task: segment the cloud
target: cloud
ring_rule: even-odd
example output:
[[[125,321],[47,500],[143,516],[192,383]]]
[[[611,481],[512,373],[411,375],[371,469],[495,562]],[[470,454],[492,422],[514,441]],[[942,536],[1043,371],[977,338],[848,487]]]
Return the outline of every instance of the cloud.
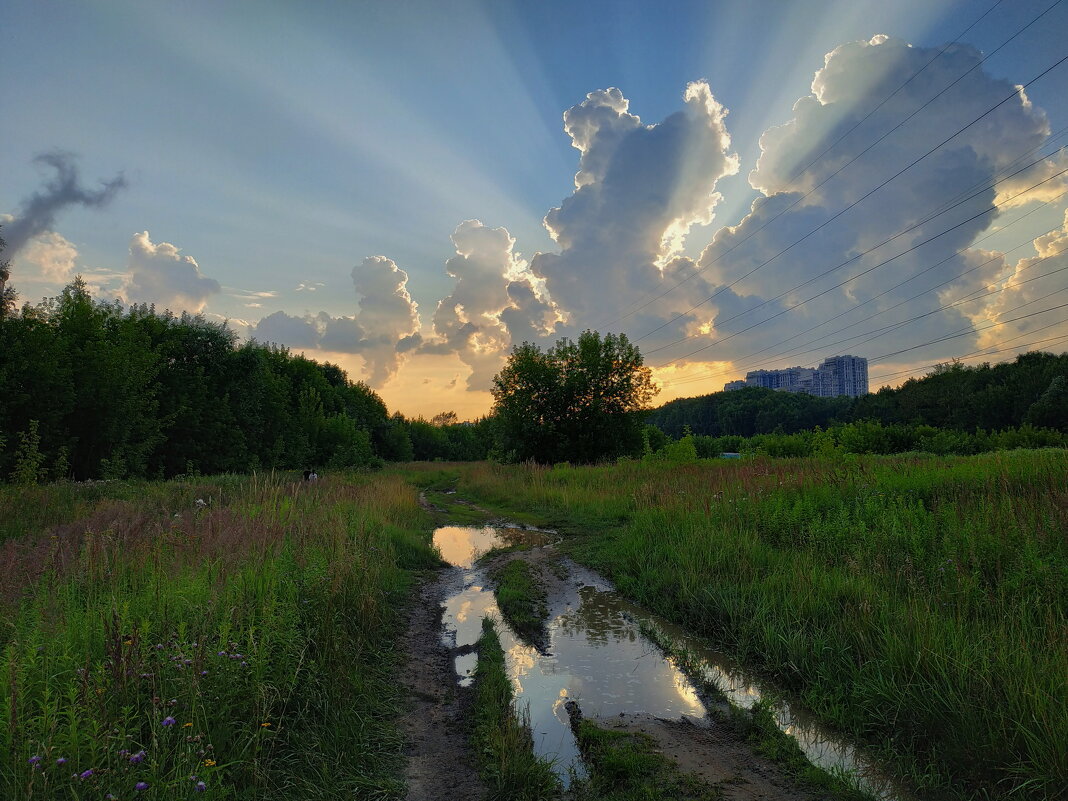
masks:
[[[761,194],[740,224],[719,230],[698,261],[703,274],[686,285],[685,292],[695,304],[716,296],[689,316],[691,334],[704,313],[712,324],[707,333],[664,353],[663,357],[738,360],[757,350],[795,339],[799,333],[863,302],[864,308],[820,330],[824,332],[873,316],[990,259],[973,245],[999,218],[998,198],[1011,194],[991,187],[1003,169],[1010,173],[1019,156],[1034,153],[1050,134],[1045,114],[1030,103],[1020,89],[977,68],[982,54],[968,45],[953,45],[919,72],[938,52],[883,35],[864,41],[848,43],[829,53],[812,83],[813,94],[796,101],[792,120],[763,133],[760,157],[748,180]],[[886,342],[914,345],[970,324],[964,309],[956,308],[923,319],[864,348],[868,353],[889,350]],[[939,296],[931,291],[885,314],[884,325],[938,308]],[[868,193],[1011,94],[1012,99],[865,199]],[[977,341],[974,335],[916,351],[916,359],[938,358],[967,349]],[[866,148],[962,75],[962,79],[868,152]],[[971,280],[986,283],[1004,267],[997,261],[973,272]],[[1030,173],[1038,180],[1056,171],[1044,163]],[[765,319],[769,322],[723,342],[727,337]],[[904,83],[905,87],[879,108],[878,104]],[[879,246],[906,228],[910,233]],[[774,316],[805,300],[797,310]],[[1015,178],[1015,193],[1026,188]],[[859,334],[875,324],[852,329]],[[696,354],[697,346],[713,346]],[[839,289],[833,285],[854,278]]]
[[[133,235],[129,248],[128,271],[122,293],[130,303],[152,303],[175,311],[182,310],[193,312],[201,311],[211,296],[220,292],[222,288],[218,282],[202,274],[197,263],[192,257],[181,255],[178,248],[167,242],[156,244],[151,242],[148,231]]]
[[[451,235],[456,254],[446,262],[446,272],[457,281],[451,294],[439,302],[433,318],[436,340],[424,344],[423,353],[456,353],[472,371],[468,378],[468,389],[484,390],[502,366],[508,349],[518,334],[545,335],[551,331],[558,317],[554,306],[537,287],[538,281],[530,272],[526,261],[514,250],[515,240],[505,228],[491,228],[476,220],[468,220],[461,223]]]
[[[664,267],[678,254],[692,225],[711,223],[720,196],[714,189],[719,179],[738,171],[738,157],[730,152],[731,140],[725,123],[726,109],[715,100],[706,81],[691,82],[683,95],[685,107],[657,124],[647,125],[629,111],[629,102],[616,87],[590,93],[585,100],[564,113],[564,128],[581,154],[574,193],[547,214],[544,224],[561,251],[534,255],[531,270],[543,280],[551,298],[582,321],[615,313],[659,284]]]
[[[333,316],[325,312],[299,317],[278,311],[263,318],[252,328],[251,334],[255,339],[307,350],[319,349],[343,354],[359,354],[363,359],[368,383],[378,387],[396,374],[404,354],[417,349],[421,342],[418,309],[407,290],[408,275],[391,260],[383,256],[373,256],[365,259],[352,270],[353,287],[360,298],[356,316]]]
[[[36,237],[52,230],[57,214],[69,206],[80,206],[88,208],[101,208],[110,203],[117,193],[127,185],[124,176],[120,174],[108,181],[102,181],[99,189],[93,190],[82,187],[74,154],[56,150],[36,156],[34,162],[54,169],[55,174],[42,189],[22,201],[19,213],[3,228],[3,236],[7,243],[6,258],[12,258]]]
[[[44,231],[31,239],[22,248],[18,257],[18,266],[24,268],[32,268],[30,274],[26,277],[39,279],[47,282],[66,284],[74,273],[78,252],[74,244],[55,231]]]
[[[288,347],[311,350],[319,347],[321,332],[313,319],[291,316],[282,311],[277,311],[259,320],[250,330],[250,337],[261,342],[280,344]]]

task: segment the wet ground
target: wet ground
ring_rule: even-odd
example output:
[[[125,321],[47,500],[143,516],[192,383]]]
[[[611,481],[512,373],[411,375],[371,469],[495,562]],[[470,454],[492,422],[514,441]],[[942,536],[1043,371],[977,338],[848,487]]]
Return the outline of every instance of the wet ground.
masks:
[[[756,754],[708,710],[695,683],[641,631],[653,629],[695,656],[698,673],[739,707],[748,708],[762,698],[765,688],[695,637],[622,598],[603,578],[557,553],[551,533],[517,527],[446,527],[436,530],[435,540],[445,560],[456,567],[442,598],[441,645],[453,655],[454,681],[461,689],[470,684],[477,657],[472,649],[480,635],[483,616],[500,617],[486,574],[497,561],[519,557],[541,568],[550,610],[546,648],[541,650],[519,640],[503,622],[498,629],[519,706],[528,710],[537,753],[553,762],[564,783],[584,772],[563,704],[575,700],[585,716],[610,727],[643,732],[655,737],[661,750],[679,763],[680,767],[722,787],[725,798],[752,799],[808,798],[788,781],[774,764]],[[824,768],[852,773],[870,793],[887,800],[901,797],[891,785],[848,744],[824,731],[809,717],[787,703],[778,703],[774,708],[780,728],[795,737],[810,760]],[[491,548],[527,544],[531,549],[491,557],[484,565],[476,560]]]

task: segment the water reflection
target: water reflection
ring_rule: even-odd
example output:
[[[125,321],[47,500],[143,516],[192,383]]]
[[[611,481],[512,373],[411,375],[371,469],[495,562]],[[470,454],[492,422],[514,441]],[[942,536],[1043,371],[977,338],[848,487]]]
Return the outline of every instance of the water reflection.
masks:
[[[584,775],[563,703],[575,699],[586,717],[605,718],[625,713],[702,722],[708,714],[691,679],[641,634],[641,626],[659,629],[670,640],[692,655],[701,679],[721,690],[733,705],[749,709],[764,696],[759,684],[722,653],[713,651],[683,629],[657,617],[621,597],[599,575],[568,560],[570,583],[552,602],[547,651],[543,653],[517,639],[505,624],[497,625],[518,707],[527,709],[537,754],[554,761],[556,772],[567,782],[569,771]],[[433,538],[444,559],[462,569],[463,582],[444,603],[444,636],[448,644],[463,647],[477,643],[483,616],[499,617],[493,593],[485,588],[481,571],[474,566],[478,556],[494,547],[520,543],[542,546],[551,542],[553,534],[518,528],[441,527]],[[853,774],[867,791],[886,800],[903,797],[851,745],[821,729],[812,718],[785,701],[774,704],[773,713],[780,728],[794,737],[810,761],[826,769]],[[460,684],[470,684],[475,655],[469,653],[455,660]]]

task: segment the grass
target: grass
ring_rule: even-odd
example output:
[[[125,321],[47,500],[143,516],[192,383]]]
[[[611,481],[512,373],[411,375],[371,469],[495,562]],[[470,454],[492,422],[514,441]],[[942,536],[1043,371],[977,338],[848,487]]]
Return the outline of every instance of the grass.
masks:
[[[496,585],[496,601],[504,619],[518,636],[529,643],[539,644],[545,641],[545,628],[548,616],[545,591],[539,579],[538,571],[527,562],[519,558],[512,558],[490,571],[490,576]]]
[[[600,467],[471,466],[463,470],[458,488],[488,506],[517,509],[586,535],[565,544],[575,556],[605,573],[626,596],[706,637],[799,696],[818,715],[890,759],[924,792],[948,798],[1050,798],[1068,784],[1068,688],[1062,678],[1068,659],[1068,455],[1062,450],[1000,452],[970,457],[899,456],[717,462],[677,465],[632,462]]]
[[[535,755],[529,726],[515,710],[512,686],[507,674],[504,655],[492,620],[484,618],[483,631],[478,643],[478,664],[475,672],[474,731],[473,737],[480,765],[480,774],[489,789],[489,801],[516,799],[520,801],[538,801],[560,797],[560,784],[550,764]]]
[[[413,582],[413,571],[438,564],[426,534],[428,521],[415,492],[399,476],[353,474],[306,485],[282,476],[222,477],[160,483],[0,487],[0,508],[17,515],[0,547],[0,754],[0,795],[5,798],[186,798],[201,789],[226,798],[397,798],[403,796],[401,737],[393,722],[402,700],[393,673],[396,657],[390,645],[401,625],[398,613]],[[31,497],[40,507],[20,511]]]
[[[573,726],[580,751],[589,771],[589,776],[573,785],[572,792],[576,801],[707,801],[720,801],[723,797],[722,789],[708,783],[693,775],[682,774],[674,762],[656,751],[656,740],[645,733],[616,731],[598,726],[587,719],[582,719]]]

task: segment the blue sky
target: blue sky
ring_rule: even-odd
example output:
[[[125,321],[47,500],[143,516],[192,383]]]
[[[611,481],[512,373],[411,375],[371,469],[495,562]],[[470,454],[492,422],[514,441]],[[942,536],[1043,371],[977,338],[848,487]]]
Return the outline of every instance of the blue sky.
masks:
[[[931,159],[853,211],[849,242],[829,227],[810,256],[800,247],[768,263],[751,280],[723,289],[779,241],[788,244],[884,178],[880,173],[938,143],[930,137],[966,124],[1005,81],[1022,84],[1067,54],[1068,2],[1060,3],[973,73],[985,77],[935,101],[929,128],[901,129],[901,147],[867,154],[819,193],[771,222],[744,247],[705,250],[722,226],[742,224],[755,197],[810,190],[820,168],[793,184],[770,152],[761,193],[751,185],[763,131],[790,121],[828,53],[847,43],[892,40],[841,52],[839,88],[862,104],[882,91],[917,67],[898,40],[932,56],[995,4],[988,2],[602,2],[73,3],[7,1],[0,35],[0,208],[7,237],[57,169],[34,158],[58,150],[89,191],[122,172],[126,183],[100,204],[63,203],[13,255],[12,280],[26,301],[55,293],[74,272],[83,273],[102,296],[151,301],[233,320],[236,330],[342,363],[352,376],[373,382],[393,409],[430,415],[450,407],[467,416],[489,409],[488,380],[522,332],[546,342],[589,326],[625,331],[647,350],[669,397],[713,391],[757,364],[746,356],[868,299],[852,322],[881,309],[888,323],[956,300],[946,291],[1005,281],[1035,249],[1029,246],[894,311],[884,292],[902,272],[894,265],[792,313],[690,359],[680,357],[745,326],[718,324],[820,272],[819,258],[849,257],[914,221],[887,213],[890,204],[923,203],[923,170],[974,187],[979,163],[996,163],[988,177],[1068,124],[1068,63],[1028,88],[1018,114],[975,127],[975,165]],[[968,334],[871,365],[890,384],[935,361],[1068,333],[1057,326],[1011,340],[1067,316],[1056,311],[984,332],[990,314],[1051,294],[1008,319],[1055,304],[1063,275],[1004,292],[965,316],[942,314],[854,349],[874,357],[973,325]],[[993,212],[945,252],[923,251],[908,298],[926,287],[921,269],[970,246],[936,275],[955,276],[986,251],[1014,247],[1064,224],[1065,200],[1048,192],[1043,203],[984,199]],[[977,51],[988,53],[1053,3],[1005,0],[960,39]],[[619,151],[599,121],[587,152],[574,148],[562,117],[593,93],[616,86],[629,107],[606,95],[590,101],[572,119],[609,113],[626,122]],[[671,220],[642,192],[680,158],[670,147],[699,151],[671,186]],[[948,52],[929,68],[930,94],[970,64]],[[808,132],[798,125],[777,154],[802,144],[818,154],[822,122]],[[699,268],[702,275],[638,314],[621,315]],[[686,238],[662,252],[650,244],[672,220],[681,220]],[[873,139],[892,124],[891,103],[855,133]],[[688,83],[703,80],[725,117],[696,96],[684,104]],[[550,209],[562,207],[556,243],[541,222]],[[580,155],[591,163],[589,187],[575,192]],[[718,299],[648,335],[713,292]],[[818,199],[825,216],[799,214]],[[1054,269],[1057,247],[1035,271]]]

